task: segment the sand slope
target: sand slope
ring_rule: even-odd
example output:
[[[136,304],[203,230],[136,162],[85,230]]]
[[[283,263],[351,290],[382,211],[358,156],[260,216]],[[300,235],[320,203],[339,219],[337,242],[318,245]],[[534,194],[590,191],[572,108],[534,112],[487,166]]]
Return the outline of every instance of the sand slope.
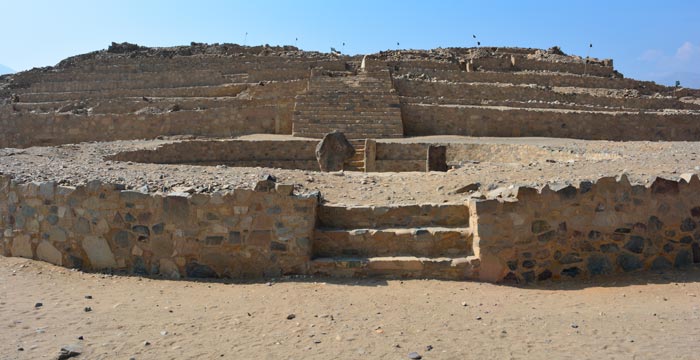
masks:
[[[248,283],[175,281],[84,273],[25,259],[0,257],[0,359],[54,359],[62,346],[73,344],[82,347],[81,359],[333,359],[375,358],[406,359],[414,350],[428,359],[697,359],[700,355],[700,269],[680,273],[640,274],[620,279],[604,278],[592,283],[546,283],[533,287],[517,287],[469,282],[452,282],[429,280],[360,280],[290,279],[272,283]]]

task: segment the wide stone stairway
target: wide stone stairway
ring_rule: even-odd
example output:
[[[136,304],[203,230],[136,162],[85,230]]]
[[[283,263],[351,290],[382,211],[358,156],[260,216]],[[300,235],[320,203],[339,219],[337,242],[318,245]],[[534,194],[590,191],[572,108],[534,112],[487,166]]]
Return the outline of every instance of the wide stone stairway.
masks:
[[[379,276],[405,278],[418,277],[457,279],[474,278],[479,259],[473,256],[472,241],[473,237],[469,224],[469,210],[465,204],[436,204],[434,205],[376,206],[347,207],[340,205],[323,205],[319,207],[317,227],[313,244],[313,256],[311,273],[323,275],[352,277],[359,276]]]
[[[390,138],[403,137],[403,128],[399,98],[393,87],[391,78],[388,70],[370,72],[332,71],[318,69],[312,70],[307,91],[303,94],[296,95],[292,127],[293,135],[302,137],[321,138],[327,133],[337,130],[343,132],[348,139],[381,138]]]

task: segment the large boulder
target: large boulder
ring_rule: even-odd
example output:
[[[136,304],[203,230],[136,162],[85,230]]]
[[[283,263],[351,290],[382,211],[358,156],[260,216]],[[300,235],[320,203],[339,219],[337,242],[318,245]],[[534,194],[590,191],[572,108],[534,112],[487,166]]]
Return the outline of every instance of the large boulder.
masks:
[[[335,131],[325,135],[321,142],[317,146],[315,152],[321,171],[338,171],[343,170],[344,162],[355,154],[355,150],[342,132]]]

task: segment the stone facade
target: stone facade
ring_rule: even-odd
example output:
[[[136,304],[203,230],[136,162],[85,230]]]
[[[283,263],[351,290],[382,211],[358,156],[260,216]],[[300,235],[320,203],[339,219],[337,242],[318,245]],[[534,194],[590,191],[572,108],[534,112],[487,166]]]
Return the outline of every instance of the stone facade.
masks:
[[[472,224],[475,224],[475,253],[481,260],[481,279],[494,281],[530,282],[549,279],[586,278],[602,275],[643,270],[664,270],[687,267],[700,261],[700,182],[696,176],[679,182],[658,178],[649,186],[631,185],[624,176],[618,179],[608,177],[599,179],[596,183],[584,182],[577,187],[569,186],[553,189],[546,187],[539,192],[531,188],[518,188],[517,199],[507,200],[477,200],[470,204],[472,212]]]
[[[647,82],[621,78],[610,61],[592,59],[587,66],[582,59],[535,49],[497,48],[461,49],[437,49],[429,51],[391,51],[368,55],[365,69],[358,71],[362,56],[343,56],[301,51],[295,48],[247,47],[230,44],[166,48],[144,48],[115,53],[110,49],[69,58],[54,67],[18,73],[0,78],[0,147],[23,147],[81,142],[153,138],[162,135],[197,135],[213,137],[228,137],[254,133],[283,134],[317,137],[334,130],[341,130],[351,138],[418,136],[443,134],[481,136],[550,136],[589,139],[631,140],[697,140],[700,136],[697,126],[700,108],[695,101],[681,101],[681,97],[698,98],[700,94],[693,90],[681,91]],[[347,75],[342,77],[314,76],[327,73]]]
[[[161,274],[168,277],[226,277],[243,278],[305,273],[310,259],[317,200],[315,196],[291,196],[289,186],[278,185],[278,190],[267,192],[239,189],[228,193],[151,195],[133,191],[120,190],[118,185],[93,182],[76,188],[57,186],[53,182],[17,184],[8,177],[2,177],[0,196],[0,226],[3,230],[0,252],[5,255],[40,259],[58,265],[89,270],[125,270],[138,274]]]
[[[154,149],[127,151],[106,157],[106,160],[121,161],[129,161],[145,163],[207,165],[224,165],[238,167],[260,167],[311,170],[320,170],[314,153],[318,140],[286,139],[286,141],[262,140],[199,140],[176,142],[160,145]]]
[[[258,278],[294,274],[298,275],[421,277],[524,283],[547,280],[590,278],[595,276],[646,270],[660,271],[700,264],[700,180],[695,176],[679,182],[659,178],[648,187],[630,184],[626,178],[601,178],[595,183],[544,189],[518,188],[516,198],[474,199],[465,204],[419,205],[369,207],[319,206],[317,196],[292,196],[291,186],[279,184],[263,192],[240,188],[228,193],[200,194],[177,193],[162,195],[122,190],[119,185],[92,182],[80,187],[56,186],[54,182],[18,184],[5,175],[0,180],[0,228],[2,232],[0,254],[38,259],[62,266],[91,270],[121,270],[142,275],[160,275],[171,278],[190,277]]]

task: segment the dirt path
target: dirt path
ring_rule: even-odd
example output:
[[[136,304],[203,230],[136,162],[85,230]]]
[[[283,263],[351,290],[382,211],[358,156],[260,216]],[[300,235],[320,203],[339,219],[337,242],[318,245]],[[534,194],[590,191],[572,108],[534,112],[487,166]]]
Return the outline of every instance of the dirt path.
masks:
[[[54,359],[62,345],[77,345],[82,351],[81,359],[334,359],[370,358],[407,359],[410,352],[417,352],[427,359],[696,359],[698,352],[700,305],[700,269],[668,274],[637,274],[633,277],[599,280],[593,283],[545,283],[535,287],[514,287],[468,282],[450,282],[430,280],[345,280],[303,279],[269,283],[244,283],[176,281],[83,273],[25,259],[0,257],[0,359]]]

